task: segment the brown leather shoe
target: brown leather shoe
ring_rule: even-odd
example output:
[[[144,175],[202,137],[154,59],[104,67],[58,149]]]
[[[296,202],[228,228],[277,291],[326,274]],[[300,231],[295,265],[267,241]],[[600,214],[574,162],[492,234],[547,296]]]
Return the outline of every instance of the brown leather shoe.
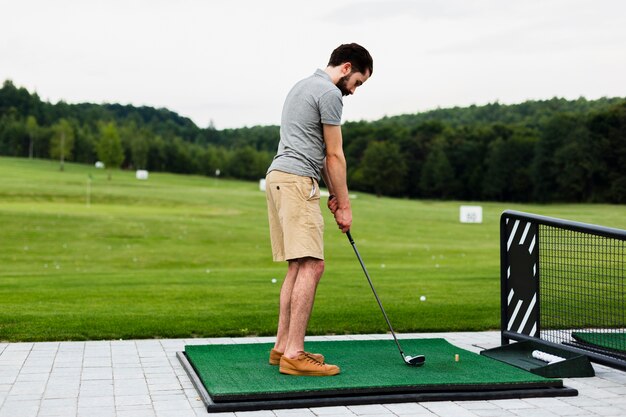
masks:
[[[274,349],[273,348],[270,352],[269,363],[271,365],[278,365],[280,364],[280,360],[283,355],[283,352],[280,352]],[[318,354],[306,352],[305,353],[311,356],[316,360],[319,362],[324,363],[325,358],[322,354]]]
[[[280,366],[279,371],[284,374],[304,376],[330,376],[340,374],[339,366],[327,364],[317,361],[314,357],[302,351],[296,359],[290,359],[283,355],[280,360]]]

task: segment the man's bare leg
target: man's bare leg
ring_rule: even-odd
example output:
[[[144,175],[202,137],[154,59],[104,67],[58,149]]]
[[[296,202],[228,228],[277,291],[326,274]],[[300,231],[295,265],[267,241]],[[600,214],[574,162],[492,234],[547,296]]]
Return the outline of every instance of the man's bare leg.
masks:
[[[278,327],[274,349],[283,353],[286,346],[289,333],[289,329],[291,310],[291,303],[292,291],[298,274],[299,264],[297,260],[293,260],[288,262],[288,270],[281,288],[280,295],[280,301]]]
[[[314,301],[317,286],[324,270],[324,261],[312,258],[302,258],[297,261],[298,265],[296,278],[291,292],[290,307],[290,312],[287,341],[284,351],[284,355],[288,358],[293,359],[297,358],[300,352],[304,351],[304,340],[308,324]]]

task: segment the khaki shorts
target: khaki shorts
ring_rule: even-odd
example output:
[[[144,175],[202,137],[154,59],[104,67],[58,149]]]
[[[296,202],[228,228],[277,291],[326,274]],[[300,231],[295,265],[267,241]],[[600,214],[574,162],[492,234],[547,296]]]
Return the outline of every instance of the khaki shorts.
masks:
[[[292,260],[307,257],[311,257],[323,260],[323,241],[324,223],[320,207],[320,192],[317,180],[309,177],[304,177],[273,170],[266,176],[266,193],[271,242],[274,261]]]

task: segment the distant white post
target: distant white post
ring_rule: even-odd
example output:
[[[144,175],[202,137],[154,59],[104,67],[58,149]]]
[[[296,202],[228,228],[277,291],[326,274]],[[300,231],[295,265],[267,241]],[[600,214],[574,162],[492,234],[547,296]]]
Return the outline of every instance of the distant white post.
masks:
[[[215,178],[214,182],[217,187],[218,179],[221,173],[220,169],[216,169],[215,172]]]

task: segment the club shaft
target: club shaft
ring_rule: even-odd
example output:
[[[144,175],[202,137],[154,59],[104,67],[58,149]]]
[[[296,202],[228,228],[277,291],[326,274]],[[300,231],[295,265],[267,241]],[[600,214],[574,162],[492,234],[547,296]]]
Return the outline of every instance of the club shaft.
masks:
[[[392,327],[391,323],[385,311],[381,301],[376,291],[372,281],[370,277],[366,267],[361,257],[354,241],[349,230],[346,233],[355,253],[364,272],[369,284],[378,304],[387,324],[402,357],[405,361],[405,356],[394,331]]]

